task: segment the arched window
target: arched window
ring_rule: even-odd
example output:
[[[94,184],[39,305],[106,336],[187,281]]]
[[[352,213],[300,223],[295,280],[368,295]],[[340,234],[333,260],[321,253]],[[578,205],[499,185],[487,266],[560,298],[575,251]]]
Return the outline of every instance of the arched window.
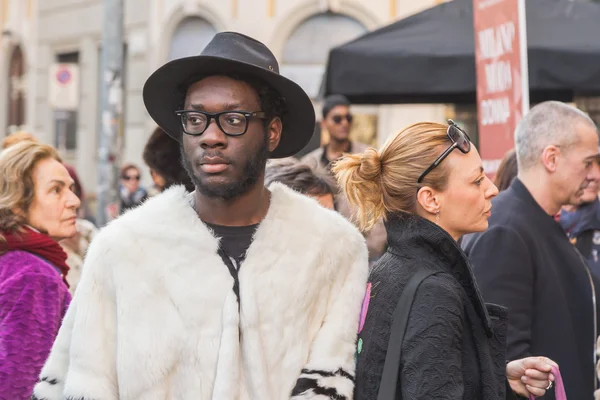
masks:
[[[214,26],[203,18],[197,17],[187,17],[178,25],[172,37],[169,52],[169,61],[175,59],[185,57],[198,55],[210,41],[217,32]]]
[[[292,33],[286,43],[283,51],[281,73],[300,84],[311,97],[317,97],[329,52],[332,48],[351,40],[366,32],[367,28],[361,23],[355,19],[345,15],[328,12],[311,16],[299,25]]]
[[[20,129],[25,123],[25,108],[26,88],[25,59],[21,48],[17,45],[14,49],[11,55],[8,74],[8,132]]]

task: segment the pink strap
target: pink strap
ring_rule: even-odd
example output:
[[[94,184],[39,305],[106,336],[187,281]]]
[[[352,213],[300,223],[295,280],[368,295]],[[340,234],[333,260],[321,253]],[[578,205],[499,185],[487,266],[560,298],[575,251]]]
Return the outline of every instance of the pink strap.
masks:
[[[554,375],[555,379],[554,383],[555,389],[555,399],[558,400],[567,400],[566,393],[564,387],[563,381],[559,370],[558,367],[557,367],[552,366],[552,374]],[[534,396],[530,394],[530,400],[535,400]]]
[[[371,292],[372,284],[369,282],[367,286],[366,292],[363,301],[360,315],[360,319],[358,333],[360,334],[364,326],[369,305],[371,296]]]

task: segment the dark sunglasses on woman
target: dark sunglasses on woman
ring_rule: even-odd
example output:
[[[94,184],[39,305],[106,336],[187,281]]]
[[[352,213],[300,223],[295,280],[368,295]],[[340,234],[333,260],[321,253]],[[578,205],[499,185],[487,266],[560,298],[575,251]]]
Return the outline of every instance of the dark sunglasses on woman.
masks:
[[[447,135],[452,144],[424,171],[418,179],[417,183],[421,183],[426,176],[428,174],[434,169],[456,148],[464,154],[467,154],[471,148],[471,142],[468,134],[457,125],[453,120],[449,119],[448,122]]]

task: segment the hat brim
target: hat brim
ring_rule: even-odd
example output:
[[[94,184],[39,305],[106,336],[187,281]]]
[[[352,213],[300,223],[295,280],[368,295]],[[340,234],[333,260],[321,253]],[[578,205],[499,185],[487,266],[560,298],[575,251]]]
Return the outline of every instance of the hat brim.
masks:
[[[315,115],[313,106],[309,97],[299,85],[287,78],[276,73],[254,65],[220,57],[200,55],[173,60],[160,68],[151,75],[146,82],[143,89],[143,98],[147,111],[157,124],[168,134],[181,143],[182,130],[180,117],[174,113],[183,106],[182,102],[185,95],[181,87],[192,78],[212,75],[241,73],[259,78],[276,90],[285,100],[287,111],[282,120],[283,128],[279,145],[271,154],[270,158],[282,158],[295,155],[307,145],[313,134],[315,127]]]

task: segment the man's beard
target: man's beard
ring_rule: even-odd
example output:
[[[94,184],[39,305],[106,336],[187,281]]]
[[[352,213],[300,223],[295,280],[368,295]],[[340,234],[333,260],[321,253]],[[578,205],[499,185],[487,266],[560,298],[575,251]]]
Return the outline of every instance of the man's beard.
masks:
[[[266,134],[264,140],[256,153],[252,154],[245,164],[242,169],[243,174],[238,181],[225,183],[213,184],[207,184],[201,181],[194,173],[193,166],[186,156],[183,149],[183,145],[180,146],[182,164],[198,192],[209,198],[219,198],[227,201],[234,199],[248,192],[257,182],[264,170],[270,154],[268,149],[267,136]],[[235,166],[236,161],[232,159],[232,166]]]

